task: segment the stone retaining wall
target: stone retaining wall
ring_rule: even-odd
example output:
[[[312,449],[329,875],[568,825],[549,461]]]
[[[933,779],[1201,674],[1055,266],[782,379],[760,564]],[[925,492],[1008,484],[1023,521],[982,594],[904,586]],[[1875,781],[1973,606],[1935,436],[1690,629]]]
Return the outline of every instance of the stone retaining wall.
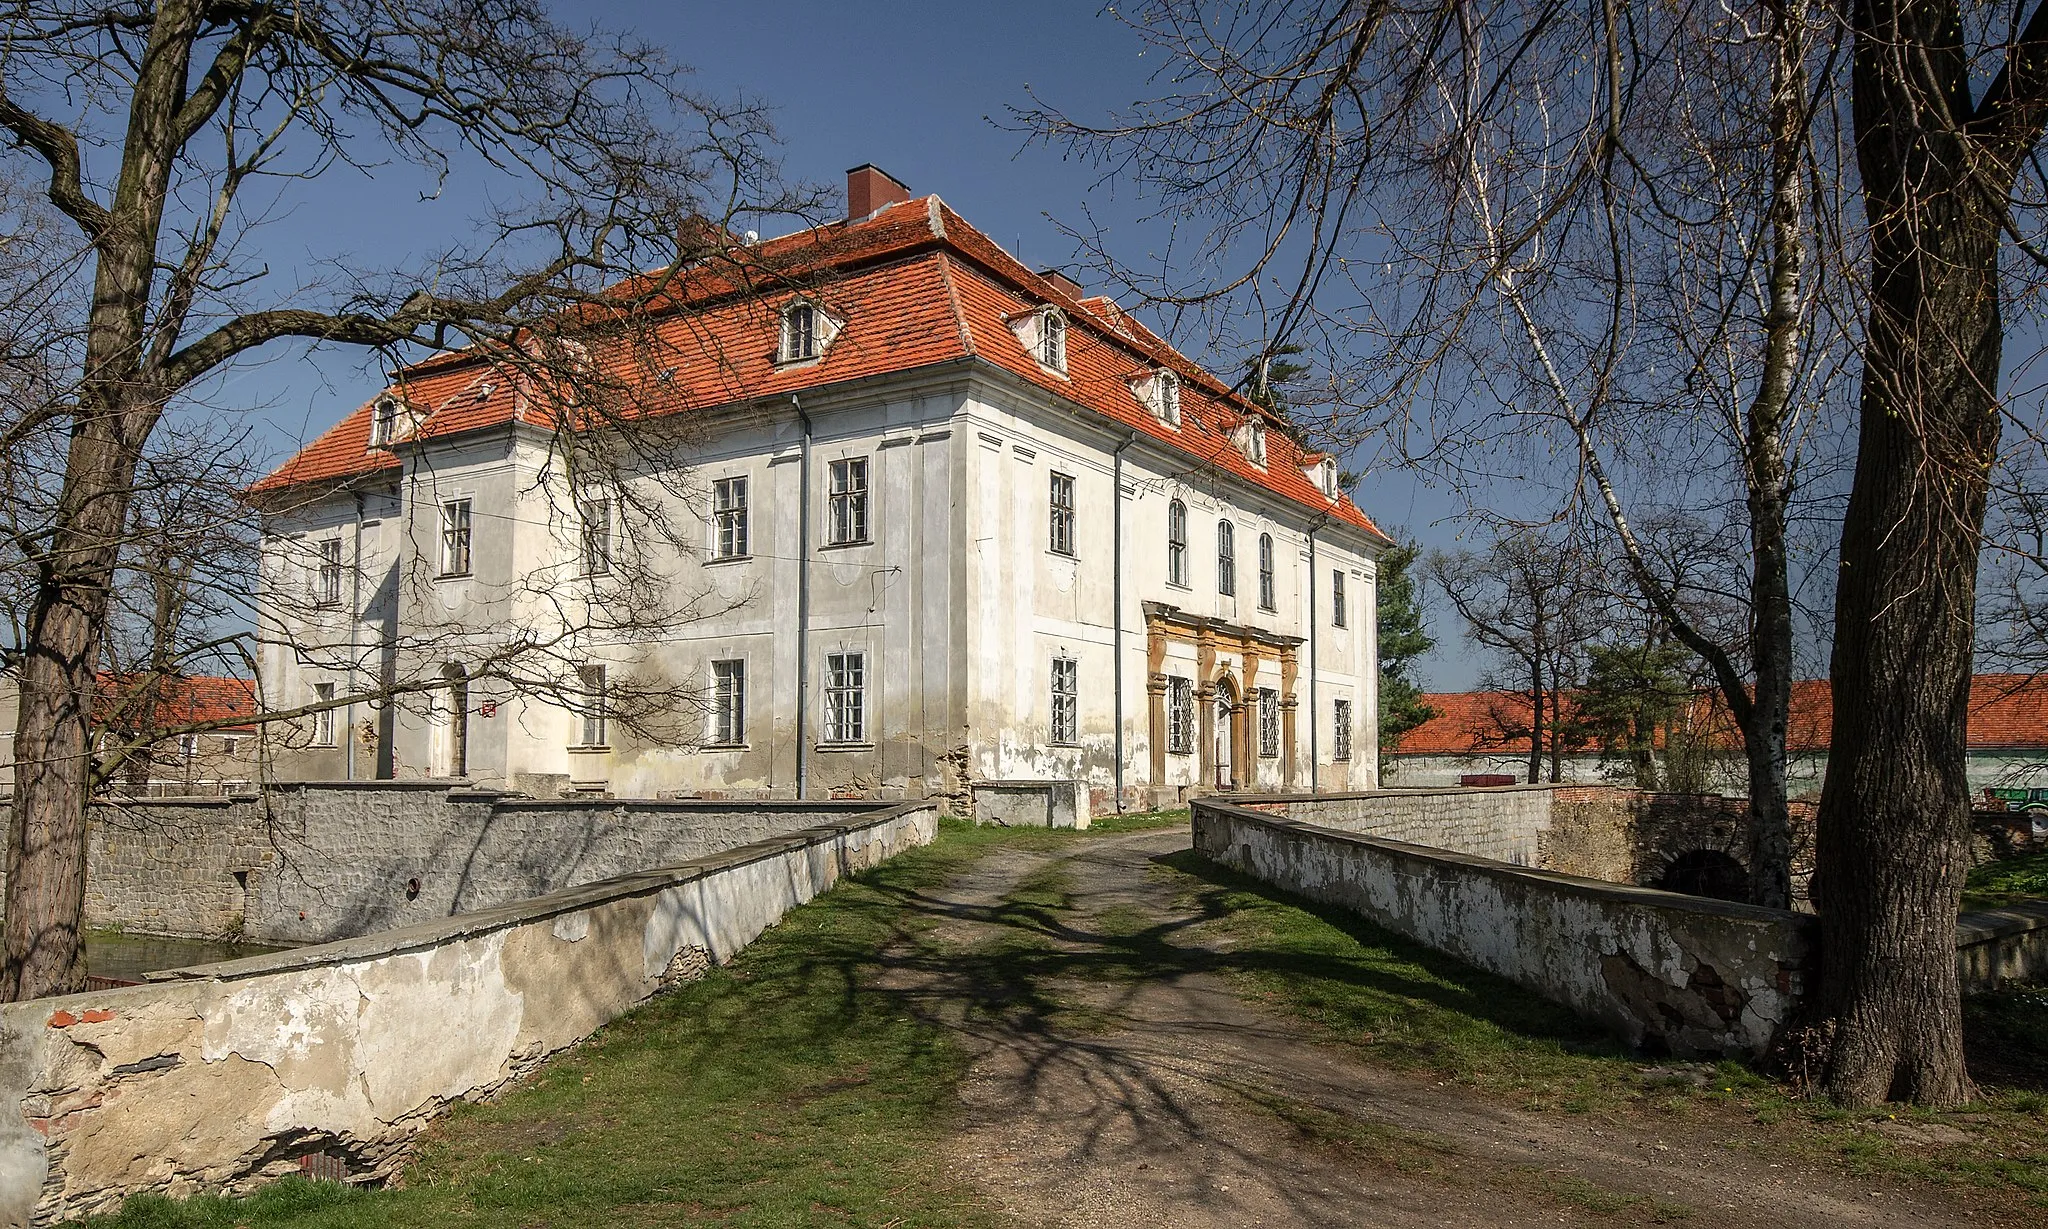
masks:
[[[159,800],[97,806],[92,817],[87,898],[88,926],[192,937],[232,937],[277,944],[324,942],[498,905],[653,866],[670,865],[810,826],[826,815],[867,813],[873,802],[536,800],[433,781],[295,783],[232,799]]]
[[[1353,911],[1397,933],[1529,988],[1653,1051],[1681,1054],[1756,1055],[1765,1052],[1802,995],[1818,930],[1807,916],[1543,871],[1467,854],[1334,829],[1208,800],[1193,803],[1194,846],[1206,857],[1292,893]]]
[[[393,1172],[408,1141],[448,1104],[485,1095],[649,996],[730,957],[790,909],[832,886],[841,876],[933,839],[938,810],[921,801],[824,822],[719,854],[350,940],[160,975],[147,985],[0,1006],[0,1226],[20,1227],[105,1211],[139,1191],[242,1190],[262,1180],[309,1169],[369,1178]],[[528,833],[536,820],[515,810],[515,824]]]

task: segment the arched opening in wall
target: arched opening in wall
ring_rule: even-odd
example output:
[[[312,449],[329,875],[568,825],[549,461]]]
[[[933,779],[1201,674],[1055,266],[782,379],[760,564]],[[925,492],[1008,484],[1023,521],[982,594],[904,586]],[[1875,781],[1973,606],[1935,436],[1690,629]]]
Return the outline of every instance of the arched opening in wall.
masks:
[[[468,679],[466,670],[459,663],[448,663],[440,670],[444,685],[432,694],[431,776],[444,778],[467,777],[468,701]]]
[[[1689,851],[1674,859],[1664,872],[1650,887],[1696,896],[1740,902],[1748,900],[1748,872],[1739,860],[1723,851],[1702,849]]]
[[[1235,683],[1227,677],[1218,678],[1215,689],[1216,704],[1215,743],[1216,787],[1225,790],[1235,788],[1235,773],[1234,754],[1236,743],[1235,717],[1241,708]]]

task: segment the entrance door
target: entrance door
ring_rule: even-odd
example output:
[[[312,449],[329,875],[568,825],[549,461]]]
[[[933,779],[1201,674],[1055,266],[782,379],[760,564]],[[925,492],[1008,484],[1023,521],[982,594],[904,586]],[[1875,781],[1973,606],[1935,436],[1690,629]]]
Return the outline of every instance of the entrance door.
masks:
[[[1216,691],[1215,750],[1216,788],[1231,789],[1235,787],[1233,755],[1235,728],[1234,721],[1239,705],[1234,685],[1227,679],[1218,680]]]
[[[440,778],[459,778],[467,776],[468,728],[468,684],[466,672],[460,665],[451,663],[443,667],[444,686],[434,691],[431,696],[430,775]]]

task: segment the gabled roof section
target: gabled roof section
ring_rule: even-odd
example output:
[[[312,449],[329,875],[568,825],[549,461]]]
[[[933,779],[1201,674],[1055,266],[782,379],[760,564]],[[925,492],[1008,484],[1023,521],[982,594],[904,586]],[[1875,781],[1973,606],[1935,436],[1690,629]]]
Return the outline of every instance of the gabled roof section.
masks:
[[[888,206],[867,219],[826,225],[733,251],[732,258],[677,271],[658,270],[617,289],[622,298],[641,296],[654,324],[652,344],[620,345],[620,353],[595,355],[612,386],[632,389],[631,416],[663,416],[970,358],[989,363],[1188,456],[1189,470],[1216,469],[1388,541],[1347,496],[1327,497],[1301,469],[1319,461],[1284,431],[1269,432],[1265,467],[1254,466],[1231,442],[1230,429],[1248,419],[1282,420],[1234,392],[1104,297],[1078,298],[1023,265],[932,195]],[[413,440],[429,440],[520,421],[551,428],[563,417],[505,364],[470,349],[436,356],[401,371],[387,392],[402,399],[417,423]],[[369,448],[373,398],[252,487],[253,493],[348,481],[400,467],[391,450]],[[819,359],[799,363],[777,362],[777,312],[799,293],[845,322]],[[1027,353],[1005,320],[1048,305],[1060,307],[1069,320],[1066,375],[1048,372]],[[1136,398],[1131,379],[1160,367],[1177,373],[1182,385],[1179,429],[1157,420]]]

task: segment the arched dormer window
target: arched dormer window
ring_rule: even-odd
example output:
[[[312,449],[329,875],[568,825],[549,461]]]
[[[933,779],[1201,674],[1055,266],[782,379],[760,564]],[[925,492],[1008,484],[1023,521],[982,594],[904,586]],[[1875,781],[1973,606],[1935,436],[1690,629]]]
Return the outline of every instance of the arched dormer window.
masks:
[[[378,397],[373,404],[373,414],[368,444],[369,448],[380,448],[388,446],[396,437],[401,405],[396,397],[387,394]]]
[[[1229,596],[1235,596],[1235,565],[1234,526],[1228,519],[1219,521],[1217,529],[1218,581],[1218,594]]]
[[[1266,428],[1264,423],[1254,419],[1246,422],[1233,433],[1235,444],[1242,455],[1252,464],[1263,468],[1267,463]]]
[[[1169,503],[1167,532],[1168,540],[1168,583],[1183,587],[1187,586],[1187,513],[1185,505],[1179,499]]]
[[[841,322],[817,305],[805,300],[797,300],[784,307],[781,314],[781,337],[776,361],[787,364],[811,361],[820,357],[836,336]]]
[[[1134,394],[1141,404],[1160,422],[1170,427],[1178,428],[1180,424],[1180,381],[1171,370],[1160,368],[1131,378],[1130,383]]]
[[[1039,361],[1045,366],[1055,371],[1065,373],[1067,366],[1067,322],[1063,313],[1054,308],[1046,308],[1043,314],[1040,331]]]

